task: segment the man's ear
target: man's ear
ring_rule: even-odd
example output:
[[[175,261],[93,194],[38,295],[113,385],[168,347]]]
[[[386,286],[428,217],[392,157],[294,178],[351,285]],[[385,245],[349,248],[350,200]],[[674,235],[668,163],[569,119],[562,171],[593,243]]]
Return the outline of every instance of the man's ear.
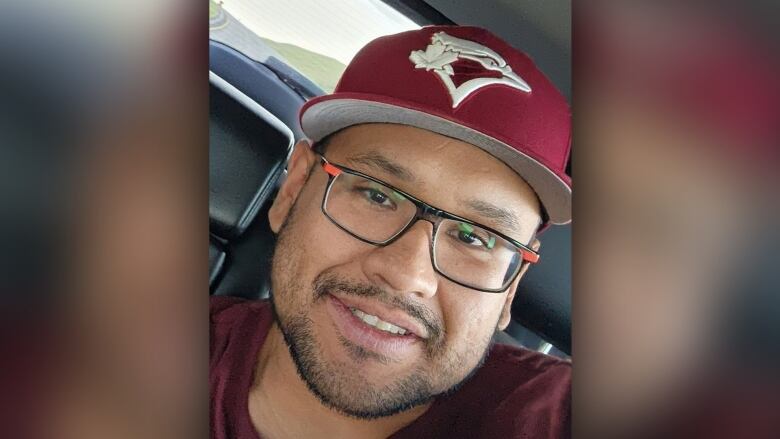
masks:
[[[515,280],[509,287],[507,296],[501,312],[497,327],[498,330],[503,330],[509,325],[511,314],[511,305],[518,287],[519,282],[524,276],[531,264],[526,262]],[[530,246],[533,250],[538,252],[540,246],[540,242],[538,239],[534,239]]]
[[[273,232],[277,233],[289,214],[305,183],[311,168],[317,160],[316,154],[312,150],[310,144],[307,140],[301,140],[295,146],[292,154],[288,162],[286,179],[282,184],[268,214],[270,226]]]

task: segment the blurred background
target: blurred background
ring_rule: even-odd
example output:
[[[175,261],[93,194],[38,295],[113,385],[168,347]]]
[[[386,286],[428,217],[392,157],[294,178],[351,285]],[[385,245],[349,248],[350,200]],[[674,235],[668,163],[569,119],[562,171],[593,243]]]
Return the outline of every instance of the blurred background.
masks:
[[[780,301],[777,265],[778,237],[778,117],[779,113],[777,37],[771,24],[774,8],[761,2],[678,2],[600,1],[574,7],[574,145],[575,215],[573,241],[574,432],[589,437],[774,437],[778,434]]]
[[[384,5],[432,19],[488,26],[529,53],[573,103],[575,218],[572,228],[571,346],[574,363],[574,437],[777,437],[780,391],[780,301],[778,271],[778,47],[775,2],[692,2],[600,1],[576,4],[569,13],[568,3],[498,1],[475,16],[458,15],[469,1],[385,1]],[[205,44],[211,32],[234,6],[178,1],[31,1],[0,4],[0,322],[0,416],[6,437],[207,437],[207,377],[208,205],[208,52]],[[321,90],[329,90],[346,55],[324,52],[315,74],[305,75],[311,65],[295,66]],[[269,29],[268,46],[293,62],[301,54]],[[570,53],[573,63],[560,62]]]
[[[3,2],[0,8],[0,236],[0,309],[2,368],[0,406],[4,437],[205,437],[207,433],[207,241],[200,234],[207,226],[207,104],[206,3],[199,8],[180,2],[98,2],[94,1],[32,2]]]

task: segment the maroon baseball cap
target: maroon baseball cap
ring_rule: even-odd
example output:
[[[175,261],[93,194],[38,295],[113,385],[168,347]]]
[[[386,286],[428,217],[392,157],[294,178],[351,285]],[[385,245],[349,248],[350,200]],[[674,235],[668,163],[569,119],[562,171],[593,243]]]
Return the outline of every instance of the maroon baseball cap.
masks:
[[[564,98],[527,55],[515,49],[485,29],[466,26],[430,26],[373,40],[356,55],[346,69],[333,93],[310,100],[301,109],[300,118],[303,132],[315,142],[345,127],[366,123],[397,123],[421,128],[470,143],[493,155],[518,173],[536,192],[551,224],[565,224],[571,221],[571,180],[565,172],[571,144],[571,121],[569,106]]]

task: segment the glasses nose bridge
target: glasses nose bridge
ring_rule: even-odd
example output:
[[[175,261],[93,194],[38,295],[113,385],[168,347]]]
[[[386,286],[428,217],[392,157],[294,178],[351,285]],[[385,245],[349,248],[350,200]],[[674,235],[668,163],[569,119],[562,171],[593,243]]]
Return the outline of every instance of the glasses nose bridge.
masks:
[[[416,213],[409,224],[408,228],[410,228],[420,220],[428,222],[432,224],[432,233],[433,231],[432,239],[435,239],[435,233],[439,225],[444,218],[442,216],[442,211],[418,201]]]
[[[416,204],[417,209],[415,214],[404,229],[391,240],[394,241],[398,239],[412,229],[417,222],[421,220],[430,223],[432,226],[430,241],[431,248],[435,245],[436,237],[436,233],[439,225],[444,218],[441,215],[442,211],[418,201]]]

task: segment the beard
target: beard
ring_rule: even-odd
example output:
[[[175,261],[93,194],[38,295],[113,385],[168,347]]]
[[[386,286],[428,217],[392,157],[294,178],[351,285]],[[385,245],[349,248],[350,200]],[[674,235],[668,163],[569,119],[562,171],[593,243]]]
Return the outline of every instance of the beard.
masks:
[[[348,279],[338,275],[333,268],[322,270],[310,284],[306,285],[300,276],[304,253],[300,239],[303,234],[294,232],[296,220],[296,203],[280,230],[272,262],[272,285],[271,302],[274,318],[280,329],[298,374],[322,404],[345,415],[360,419],[374,419],[393,415],[432,401],[436,397],[454,392],[467,382],[484,362],[491,344],[492,332],[479,343],[469,343],[461,352],[447,347],[443,323],[426,307],[390,293],[374,285]],[[373,360],[386,365],[393,360],[354,344],[340,336],[339,341],[346,353],[343,358],[327,360],[316,337],[315,325],[309,316],[310,309],[325,300],[329,294],[338,292],[343,295],[362,296],[404,311],[427,328],[429,337],[418,341],[424,344],[424,359],[410,371],[383,385],[372,382],[355,367]]]

